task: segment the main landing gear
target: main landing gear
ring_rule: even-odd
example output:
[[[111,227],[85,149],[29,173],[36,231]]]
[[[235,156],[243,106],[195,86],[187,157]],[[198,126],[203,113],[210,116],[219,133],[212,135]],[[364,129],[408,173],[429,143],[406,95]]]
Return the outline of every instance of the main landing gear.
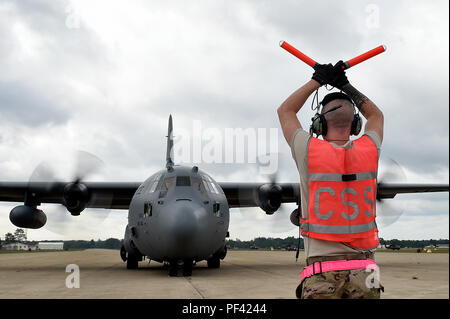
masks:
[[[227,248],[225,245],[222,249],[217,252],[209,259],[207,261],[208,268],[220,268],[220,260],[223,260],[225,257],[227,253]]]
[[[142,257],[139,257],[133,254],[128,253],[127,260],[127,269],[138,269],[138,262],[142,260]]]
[[[220,258],[216,256],[213,256],[213,257],[207,260],[208,269],[209,268],[220,268]]]
[[[127,269],[138,269],[138,262],[142,260],[142,255],[139,254],[135,252],[127,252],[124,246],[122,246],[120,252],[121,259],[127,263]]]

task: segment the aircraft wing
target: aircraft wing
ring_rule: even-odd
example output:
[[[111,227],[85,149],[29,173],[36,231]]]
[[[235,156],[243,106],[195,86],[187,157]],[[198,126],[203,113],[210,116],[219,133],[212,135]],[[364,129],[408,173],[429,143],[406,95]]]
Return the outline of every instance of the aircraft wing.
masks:
[[[266,183],[239,183],[225,182],[223,183],[218,183],[225,193],[230,208],[237,207],[259,207],[261,203],[264,199],[264,195],[271,196],[275,196],[277,191],[275,188],[271,194],[270,186],[279,185],[280,203],[296,203],[300,193],[299,187],[299,183],[278,183],[274,184]],[[266,189],[262,189],[263,185],[270,185]]]
[[[386,198],[394,198],[398,194],[414,193],[435,192],[449,192],[449,184],[417,184],[395,183],[379,183],[377,190],[377,198],[381,199]]]
[[[297,203],[300,194],[299,183],[242,183],[226,182],[224,183],[219,183],[227,198],[230,208],[237,207],[260,207],[267,211],[267,205],[274,207],[283,203]],[[118,209],[128,209],[131,199],[142,182],[83,182],[82,184],[86,186],[88,191],[89,197],[86,207],[95,208]],[[61,182],[0,182],[0,201],[9,202],[19,202],[24,203],[26,193],[32,193],[38,203],[48,203],[63,204],[64,188],[71,183]],[[412,184],[378,183],[377,198],[381,199],[386,198],[394,198],[397,194],[412,193],[435,192],[449,192],[449,184]]]
[[[227,197],[230,208],[237,207],[260,207],[267,212],[266,208],[272,202],[274,209],[277,204],[288,203],[296,203],[299,197],[300,192],[299,187],[299,183],[231,183],[219,183]],[[393,198],[398,194],[413,193],[436,192],[449,192],[449,184],[418,184],[396,183],[378,183],[377,194],[377,199]],[[273,186],[279,186],[274,188]]]
[[[82,182],[87,187],[88,199],[86,207],[95,208],[120,209],[128,209],[129,205],[134,194],[142,182]],[[0,182],[0,201],[11,202],[25,202],[25,193],[33,194],[35,201],[39,203],[48,203],[63,204],[64,197],[64,190],[69,183],[65,182]]]

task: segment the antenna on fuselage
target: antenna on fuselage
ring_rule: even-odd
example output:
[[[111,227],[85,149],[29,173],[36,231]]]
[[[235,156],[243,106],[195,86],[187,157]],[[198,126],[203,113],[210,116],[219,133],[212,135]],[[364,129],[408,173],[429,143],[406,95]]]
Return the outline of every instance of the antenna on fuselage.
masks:
[[[173,132],[172,117],[170,114],[169,118],[168,127],[167,143],[166,162],[166,168],[172,168],[174,164],[173,157]]]

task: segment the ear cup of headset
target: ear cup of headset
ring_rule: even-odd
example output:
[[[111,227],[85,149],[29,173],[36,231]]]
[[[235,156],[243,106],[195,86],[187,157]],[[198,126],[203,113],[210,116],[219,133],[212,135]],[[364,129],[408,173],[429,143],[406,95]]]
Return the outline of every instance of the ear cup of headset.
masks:
[[[311,135],[314,134],[318,135],[318,133],[321,129],[320,126],[319,115],[317,112],[311,120],[310,133]]]
[[[322,125],[321,135],[324,136],[326,135],[328,130],[327,127],[327,122],[324,115],[321,114],[320,117],[321,127]]]
[[[322,135],[326,135],[327,131],[327,125],[325,117],[322,114],[316,113],[312,119],[311,130],[311,132],[317,135],[317,136]]]
[[[362,128],[362,120],[359,114],[355,114],[354,117],[353,121],[352,121],[350,134],[353,135],[358,135],[360,132]]]

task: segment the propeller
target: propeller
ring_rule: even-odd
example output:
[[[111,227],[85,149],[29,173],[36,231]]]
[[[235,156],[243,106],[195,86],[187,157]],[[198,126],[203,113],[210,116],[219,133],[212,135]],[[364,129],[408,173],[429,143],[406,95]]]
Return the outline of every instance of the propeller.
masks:
[[[269,228],[274,233],[283,233],[296,227],[289,221],[291,211],[296,208],[294,204],[284,204],[280,205],[281,197],[281,187],[277,185],[278,175],[277,173],[280,166],[280,160],[287,163],[291,163],[291,158],[286,156],[281,153],[268,153],[262,154],[257,157],[256,165],[251,168],[255,176],[263,176],[264,180],[269,182],[263,182],[259,188],[255,189],[244,184],[237,188],[233,198],[236,198],[240,208],[235,208],[234,219],[239,218],[245,219],[253,215],[255,219],[260,219],[270,224]],[[269,217],[263,216],[261,210],[265,211],[269,215],[275,215]],[[260,206],[260,208],[246,208],[247,207],[255,207],[255,204]],[[247,212],[248,209],[252,210]]]
[[[388,227],[397,221],[403,213],[405,208],[405,202],[401,200],[394,201],[390,199],[381,199],[377,198],[377,223],[384,227]],[[380,161],[379,169],[380,175],[378,181],[379,187],[384,183],[402,183],[406,181],[406,176],[401,166],[394,160],[389,158],[389,159]]]
[[[90,153],[83,151],[77,151],[71,162],[64,159],[53,159],[51,164],[46,161],[41,162],[33,171],[29,179],[29,183],[40,182],[48,182],[48,189],[54,188],[55,183],[66,183],[63,192],[63,204],[48,204],[42,209],[47,216],[47,222],[44,227],[48,230],[59,235],[72,236],[80,232],[88,225],[95,225],[95,228],[104,221],[110,213],[110,209],[92,209],[88,212],[81,213],[86,207],[95,203],[95,195],[89,197],[89,192],[86,186],[83,182],[88,176],[98,172],[104,166],[104,162],[96,156]],[[107,199],[107,201],[112,202],[112,196]],[[66,176],[68,172],[72,172],[71,176]],[[67,182],[67,177],[69,177],[72,182]],[[61,175],[66,178],[60,178]]]
[[[279,209],[275,211],[269,219],[271,224],[270,229],[272,233],[284,233],[296,228],[290,221],[292,211],[296,208],[296,204],[289,204],[285,203],[280,205]],[[269,185],[276,185],[278,181],[278,170],[272,174],[268,174]]]

